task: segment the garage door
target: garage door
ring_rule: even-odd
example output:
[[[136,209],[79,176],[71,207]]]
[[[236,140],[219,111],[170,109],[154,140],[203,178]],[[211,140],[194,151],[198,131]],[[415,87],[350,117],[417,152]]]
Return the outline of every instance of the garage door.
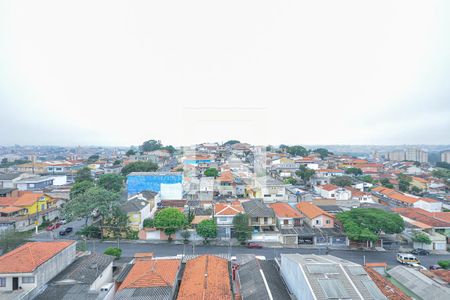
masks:
[[[434,249],[437,250],[446,250],[446,243],[434,243]]]

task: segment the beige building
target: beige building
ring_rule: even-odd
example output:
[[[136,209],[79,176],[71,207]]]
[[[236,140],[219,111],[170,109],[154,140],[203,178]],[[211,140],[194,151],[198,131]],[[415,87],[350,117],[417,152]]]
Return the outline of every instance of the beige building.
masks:
[[[441,152],[441,161],[444,162],[450,163],[450,150],[446,150],[446,151]]]

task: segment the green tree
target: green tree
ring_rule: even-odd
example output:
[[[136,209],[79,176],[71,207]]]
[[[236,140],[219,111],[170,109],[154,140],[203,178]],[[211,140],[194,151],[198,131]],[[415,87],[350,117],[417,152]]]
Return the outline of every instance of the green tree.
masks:
[[[145,141],[140,147],[140,150],[143,152],[149,152],[161,149],[162,147],[162,145],[160,141],[154,140],[147,140],[149,141]]]
[[[249,225],[249,219],[248,215],[243,213],[238,213],[233,219],[233,224],[235,235],[238,241],[242,242],[240,243],[245,243],[250,237],[251,239],[252,230],[250,226]]]
[[[20,246],[28,241],[28,238],[31,238],[31,233],[29,232],[18,232],[12,229],[8,229],[6,230],[0,231],[0,248],[1,252],[0,253],[4,254]]]
[[[138,162],[133,162],[123,167],[121,171],[122,175],[125,176],[133,172],[153,172],[157,170],[158,170],[158,165],[152,162],[148,161],[136,161]]]
[[[98,239],[102,236],[100,227],[99,227],[96,225],[91,225],[84,227],[77,232],[78,235],[83,235],[87,238],[91,238]]]
[[[184,214],[175,208],[164,208],[156,214],[154,220],[154,224],[157,229],[163,230],[165,234],[169,236],[169,241],[172,239],[171,236],[173,234],[179,229],[183,227],[187,223],[186,218]]]
[[[450,179],[450,170],[449,170],[442,168],[436,168],[436,169],[432,171],[432,176],[437,177],[435,178],[448,179],[446,180]]]
[[[391,184],[388,178],[384,178],[380,180],[380,182],[384,187],[392,189],[394,188],[393,184]]]
[[[122,253],[122,249],[115,247],[109,247],[105,249],[104,254],[107,255],[114,256],[116,260],[120,258]]]
[[[413,241],[419,243],[421,243],[423,248],[423,244],[427,244],[428,245],[432,243],[431,239],[430,238],[426,233],[422,232],[416,232],[413,238]]]
[[[94,210],[96,210],[103,216],[108,216],[111,211],[112,207],[118,205],[120,197],[121,196],[117,193],[112,192],[99,187],[91,187],[84,193],[76,196],[64,206],[64,214],[68,219],[72,219],[77,217],[81,217],[85,219],[85,225],[86,227],[89,218]]]
[[[307,156],[309,153],[309,151],[305,148],[301,146],[297,145],[295,146],[288,146],[286,152],[293,156]]]
[[[123,176],[116,174],[104,174],[99,177],[98,182],[98,186],[110,191],[116,192],[120,192],[122,189],[124,184],[124,180]]]
[[[125,155],[128,157],[131,156],[136,155],[137,152],[133,149],[129,149],[126,153]]]
[[[204,220],[199,223],[196,228],[196,230],[197,234],[204,238],[204,243],[208,243],[208,239],[213,239],[217,237],[217,225],[215,221],[211,219],[212,220]]]
[[[436,162],[436,166],[437,168],[441,168],[445,169],[450,170],[450,163],[444,162],[440,161],[442,162]]]
[[[171,145],[167,145],[169,146],[165,146],[160,149],[165,150],[166,150],[170,152],[172,154],[177,150]]]
[[[296,175],[298,176],[305,182],[309,181],[311,177],[315,174],[315,171],[306,167],[305,165],[301,165],[298,171],[296,171]]]
[[[413,179],[409,176],[402,174],[400,174],[399,177],[399,190],[403,192],[407,192],[409,190],[410,184],[412,180]]]
[[[126,213],[121,210],[119,206],[113,206],[111,210],[106,217],[103,218],[102,227],[107,234],[108,237],[117,238],[124,237],[128,236],[131,230],[128,225],[128,217]]]
[[[80,181],[74,183],[70,191],[70,199],[72,199],[79,195],[83,194],[84,193],[89,189],[93,187],[94,187],[94,183],[91,181]]]
[[[75,182],[88,181],[93,181],[93,179],[91,175],[91,170],[87,167],[85,167],[77,171],[75,179]]]
[[[351,175],[358,176],[363,174],[362,170],[360,168],[350,167],[345,170],[345,173]]]
[[[144,219],[143,223],[143,227],[146,228],[153,228],[154,226],[154,220],[151,218],[146,218],[148,219]]]
[[[284,183],[288,184],[292,184],[293,185],[297,184],[297,180],[296,179],[292,177],[289,177],[284,179]]]
[[[346,176],[339,176],[331,179],[331,183],[338,186],[342,187],[349,186],[352,184],[352,179],[350,177]]]
[[[415,186],[412,186],[411,188],[411,192],[416,195],[421,193],[422,191],[421,189]]]
[[[328,149],[323,148],[319,148],[312,151],[315,153],[318,153],[320,155],[321,159],[323,159],[332,154],[332,153],[327,150]]]
[[[371,183],[373,184],[374,182],[374,180],[372,176],[370,175],[364,175],[359,178],[360,179],[364,182]]]
[[[222,145],[227,146],[232,146],[232,145],[240,143],[240,141],[236,140],[230,140],[226,142]]]
[[[217,177],[219,173],[217,169],[215,168],[209,168],[205,170],[204,175],[208,177]]]
[[[342,224],[346,234],[351,240],[360,241],[371,241],[375,242],[379,239],[379,235],[383,232],[388,234],[401,233],[404,229],[404,221],[398,214],[374,208],[358,208],[348,211],[339,213],[335,216]]]
[[[95,163],[95,162],[99,160],[100,156],[97,154],[89,156],[86,162],[89,164]]]
[[[121,165],[122,161],[120,160],[115,160],[113,164],[113,166],[116,166]]]

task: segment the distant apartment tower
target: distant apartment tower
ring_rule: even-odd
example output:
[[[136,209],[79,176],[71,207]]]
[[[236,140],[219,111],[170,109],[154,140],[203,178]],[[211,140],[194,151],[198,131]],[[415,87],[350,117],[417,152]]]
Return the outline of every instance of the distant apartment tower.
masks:
[[[387,153],[387,156],[388,160],[393,161],[405,161],[403,160],[412,161],[416,161],[421,163],[425,163],[428,162],[428,152],[420,149],[414,148],[408,148],[410,149],[402,150],[398,150],[392,151]]]
[[[406,159],[405,156],[405,151],[401,150],[396,150],[398,151],[392,151],[387,153],[387,156],[388,160],[393,161],[404,161]]]
[[[406,150],[406,160],[412,161],[416,161],[422,163],[427,163],[428,161],[428,152],[420,149],[415,148],[411,148]]]
[[[450,150],[445,150],[447,151],[443,151],[441,154],[441,161],[444,162],[450,163]]]

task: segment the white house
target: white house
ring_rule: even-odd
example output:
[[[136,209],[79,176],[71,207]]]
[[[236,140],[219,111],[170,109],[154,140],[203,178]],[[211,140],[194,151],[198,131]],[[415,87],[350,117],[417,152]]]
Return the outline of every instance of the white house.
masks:
[[[441,212],[442,210],[442,202],[439,201],[431,198],[419,198],[413,205],[413,207],[420,208],[429,212]]]
[[[9,299],[22,299],[26,294],[29,300],[34,297],[30,296],[37,294],[44,285],[56,275],[67,267],[75,260],[76,250],[76,241],[54,241],[52,242],[29,242],[5,254],[0,257],[0,299],[3,299],[2,293],[6,293],[4,296],[8,295]],[[11,298],[11,293],[16,293],[17,297]]]
[[[218,229],[218,238],[228,239],[232,237],[233,221],[235,216],[240,213],[243,213],[243,208],[238,202],[233,204],[223,203],[218,203],[214,205],[214,217],[216,221]]]

